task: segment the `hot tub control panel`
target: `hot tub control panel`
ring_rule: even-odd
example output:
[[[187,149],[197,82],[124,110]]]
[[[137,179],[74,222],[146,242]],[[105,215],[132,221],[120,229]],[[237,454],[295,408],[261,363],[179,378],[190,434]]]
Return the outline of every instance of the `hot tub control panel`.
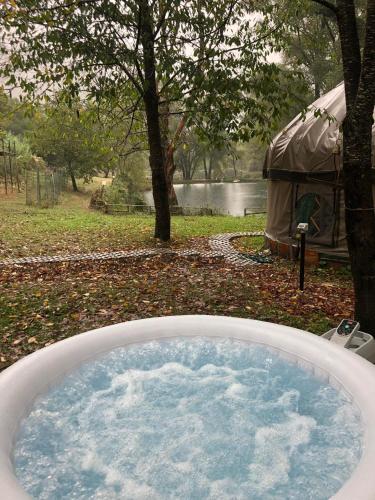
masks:
[[[337,327],[330,330],[321,336],[340,346],[350,350],[372,362],[375,363],[375,341],[373,336],[367,333],[360,331],[360,324],[356,321],[352,319],[343,319]]]
[[[354,320],[350,319],[346,319],[342,320],[337,328],[337,334],[343,336],[347,336],[359,329],[359,323]]]
[[[335,343],[340,345],[344,347],[349,346],[352,339],[355,334],[359,328],[359,323],[351,319],[343,319],[340,323],[334,332],[330,340]]]

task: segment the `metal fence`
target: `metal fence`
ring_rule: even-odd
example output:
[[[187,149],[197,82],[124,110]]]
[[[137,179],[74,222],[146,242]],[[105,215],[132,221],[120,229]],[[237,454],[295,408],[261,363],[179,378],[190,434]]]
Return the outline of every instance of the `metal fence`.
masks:
[[[260,214],[264,214],[267,213],[266,209],[264,208],[244,208],[244,216]]]
[[[0,139],[0,181],[3,185],[5,194],[12,192],[16,189],[19,193],[21,190],[21,173],[18,167],[17,162],[17,158],[15,142],[10,141],[5,139]]]
[[[91,202],[91,208],[97,209],[109,214],[129,215],[132,214],[148,214],[150,215],[155,213],[155,207],[152,205],[141,205],[119,204],[110,204],[100,200],[96,200],[95,202]],[[208,207],[171,206],[170,211],[172,215],[194,216],[203,215],[220,215],[220,211],[216,209]]]
[[[25,170],[24,176],[25,178],[26,205],[38,206],[44,208],[52,207],[58,203],[61,192],[66,189],[67,180],[65,176],[58,172],[54,172],[37,168],[36,170]]]

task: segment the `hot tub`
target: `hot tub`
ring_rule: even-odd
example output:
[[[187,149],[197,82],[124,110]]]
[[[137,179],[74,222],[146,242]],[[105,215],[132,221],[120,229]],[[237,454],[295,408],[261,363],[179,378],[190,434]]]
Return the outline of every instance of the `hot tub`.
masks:
[[[16,478],[13,462],[14,449],[21,421],[29,414],[36,399],[44,394],[81,365],[119,347],[145,345],[150,341],[166,339],[200,337],[211,339],[231,339],[253,345],[262,346],[291,365],[297,365],[318,379],[323,380],[336,389],[345,393],[359,411],[360,417],[357,424],[363,428],[361,457],[351,476],[332,497],[339,500],[372,500],[375,496],[375,478],[373,472],[375,462],[375,367],[358,356],[314,335],[284,326],[245,319],[209,316],[179,316],[133,321],[94,330],[57,343],[28,356],[3,372],[0,376],[0,478],[2,500],[18,500],[30,498]],[[238,397],[238,384],[231,384],[231,397]],[[148,495],[145,488],[144,497]]]

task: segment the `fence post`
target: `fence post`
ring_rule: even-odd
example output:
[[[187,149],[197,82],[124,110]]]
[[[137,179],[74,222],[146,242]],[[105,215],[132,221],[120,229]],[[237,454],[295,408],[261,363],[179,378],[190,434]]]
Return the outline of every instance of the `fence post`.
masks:
[[[21,192],[19,175],[19,171],[17,161],[17,157],[16,144],[14,140],[13,142],[13,149],[14,159],[15,173],[17,188],[18,193],[20,193]]]
[[[12,163],[12,159],[11,144],[9,140],[8,143],[8,152],[9,170],[11,186],[11,190],[13,193],[13,180]]]
[[[6,159],[5,152],[5,144],[3,138],[2,140],[2,148],[3,160],[4,178],[5,190],[5,194],[8,194],[7,175]]]
[[[27,206],[31,205],[29,191],[29,171],[25,169],[24,170],[25,186],[26,204]]]
[[[41,203],[41,193],[40,178],[39,165],[37,168],[37,203],[39,207]]]
[[[57,199],[56,195],[55,182],[54,174],[53,171],[51,175],[52,185],[52,199],[53,197],[52,203],[53,205],[57,204]]]
[[[50,175],[47,176],[47,172],[45,170],[44,172],[44,197],[43,195],[44,202],[44,206],[48,208],[51,200],[51,194]]]
[[[301,233],[301,239],[300,260],[300,267],[299,284],[299,288],[302,292],[304,289],[305,269],[305,253],[306,237],[306,233]]]

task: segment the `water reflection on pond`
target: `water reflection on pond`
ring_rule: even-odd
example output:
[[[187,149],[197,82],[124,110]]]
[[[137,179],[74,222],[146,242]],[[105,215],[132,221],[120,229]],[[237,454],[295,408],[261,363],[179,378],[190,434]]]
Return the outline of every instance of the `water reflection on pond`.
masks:
[[[210,207],[221,210],[220,213],[243,216],[245,207],[255,211],[260,210],[265,210],[266,206],[266,181],[255,181],[257,182],[235,183],[214,183],[208,184],[204,183],[194,184],[183,184],[175,185],[175,189],[180,206],[201,207]],[[146,203],[153,204],[152,196],[151,192],[147,192],[145,195]]]

